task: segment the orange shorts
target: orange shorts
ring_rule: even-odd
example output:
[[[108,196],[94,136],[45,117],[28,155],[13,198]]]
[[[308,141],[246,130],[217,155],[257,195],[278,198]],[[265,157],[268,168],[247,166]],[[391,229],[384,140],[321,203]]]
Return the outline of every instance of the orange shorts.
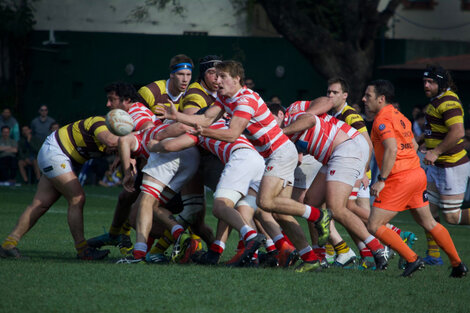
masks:
[[[428,201],[426,189],[427,187],[427,182],[426,175],[423,169],[420,167],[414,169],[397,173],[389,176],[386,181],[384,189],[380,192],[378,197],[374,201],[373,206],[379,208],[386,210],[400,212],[409,209],[419,208],[428,205]]]

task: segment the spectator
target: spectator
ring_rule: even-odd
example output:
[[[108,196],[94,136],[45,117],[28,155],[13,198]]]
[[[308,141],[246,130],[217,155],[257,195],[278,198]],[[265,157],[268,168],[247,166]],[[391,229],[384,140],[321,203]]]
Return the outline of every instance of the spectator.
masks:
[[[113,171],[112,164],[110,164],[108,169],[104,174],[103,178],[99,181],[99,185],[101,186],[108,187],[117,186],[121,185],[122,173],[119,169],[114,169]]]
[[[271,97],[269,102],[271,103],[275,103],[281,105],[282,105],[282,102],[279,96],[275,95]]]
[[[9,108],[5,108],[4,110],[3,108],[2,114],[0,118],[0,130],[4,126],[8,126],[10,130],[10,137],[16,141],[17,142],[18,141],[20,136],[19,131],[19,126],[17,120],[12,116],[11,111]]]
[[[32,131],[30,127],[26,125],[24,125],[21,130],[22,136],[18,144],[18,167],[24,183],[30,182],[29,178],[26,172],[26,167],[31,166],[33,170],[35,175],[36,181],[39,181],[40,176],[40,172],[37,161],[37,155],[41,146],[41,142],[39,138],[32,136]]]
[[[39,110],[39,116],[38,116],[32,120],[31,124],[31,128],[33,137],[36,137],[40,139],[42,145],[42,143],[50,133],[50,130],[51,124],[55,122],[56,121],[52,118],[48,116],[48,109],[46,105],[41,105],[40,109]]]
[[[10,138],[10,127],[6,125],[1,127],[0,148],[0,182],[2,182],[2,185],[15,185],[16,180],[17,168],[17,161],[16,154],[18,150],[17,143],[14,139]]]
[[[253,79],[251,78],[246,78],[245,81],[245,86],[250,89],[252,90],[256,90],[253,88],[255,88],[255,84]]]
[[[413,125],[412,130],[417,143],[420,145],[424,142],[424,135],[425,123],[426,121],[424,112],[418,112],[414,117]]]
[[[356,110],[357,114],[359,114],[364,120],[366,119],[366,115],[364,114],[364,110],[362,105],[358,103],[354,103],[350,106],[352,107]]]
[[[52,133],[60,128],[60,124],[57,122],[53,122],[50,126],[49,133]]]

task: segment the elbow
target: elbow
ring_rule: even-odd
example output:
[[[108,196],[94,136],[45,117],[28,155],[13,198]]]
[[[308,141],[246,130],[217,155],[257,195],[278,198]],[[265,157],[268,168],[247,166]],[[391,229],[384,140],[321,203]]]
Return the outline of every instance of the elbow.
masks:
[[[174,144],[173,140],[162,140],[164,141],[160,142],[160,148],[158,152],[175,152],[180,150],[178,148],[177,150],[177,146],[178,145]]]
[[[230,143],[234,143],[237,139],[239,137],[230,136],[232,137],[227,138],[227,140],[226,141]]]

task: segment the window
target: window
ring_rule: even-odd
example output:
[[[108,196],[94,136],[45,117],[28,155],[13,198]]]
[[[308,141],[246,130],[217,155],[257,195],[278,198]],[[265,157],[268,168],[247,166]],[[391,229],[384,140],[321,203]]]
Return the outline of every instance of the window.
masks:
[[[403,0],[403,5],[405,9],[413,9],[428,10],[432,10],[437,3],[435,0]]]

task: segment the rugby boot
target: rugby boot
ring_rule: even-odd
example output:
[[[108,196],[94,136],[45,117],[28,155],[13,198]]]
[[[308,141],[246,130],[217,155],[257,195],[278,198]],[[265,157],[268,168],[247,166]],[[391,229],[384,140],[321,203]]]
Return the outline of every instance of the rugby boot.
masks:
[[[110,252],[109,250],[99,250],[95,248],[91,247],[87,247],[81,252],[77,254],[77,258],[83,260],[100,260],[105,258]]]
[[[132,255],[124,258],[119,259],[116,263],[117,264],[145,264],[145,258],[136,258]]]
[[[200,254],[196,254],[192,259],[194,263],[202,265],[217,265],[220,259],[220,254],[215,252],[211,250],[208,250],[207,252]]]
[[[150,254],[152,253],[147,253],[145,259],[146,262],[150,264],[168,264],[169,262],[169,260],[167,256],[166,256],[162,253],[158,253]]]
[[[329,228],[331,219],[331,211],[328,209],[320,209],[320,216],[318,220],[314,222],[315,228],[317,229],[318,235],[318,245],[320,246],[324,246],[329,238],[330,232]]]
[[[259,261],[259,265],[263,267],[275,267],[279,266],[277,257],[279,253],[278,250],[274,250],[267,253],[260,253],[258,256]]]
[[[173,249],[171,255],[171,261],[174,263],[178,263],[179,261],[183,256],[186,250],[190,245],[191,243],[191,238],[190,234],[182,233],[177,239],[174,244]]]
[[[291,245],[286,242],[282,246],[277,256],[278,263],[280,267],[286,268],[295,264],[299,258],[299,255],[296,249]]]
[[[17,247],[14,247],[10,249],[6,249],[0,246],[0,258],[20,258],[22,257]]]
[[[425,267],[425,263],[423,260],[423,259],[418,256],[417,260],[413,261],[415,262],[407,263],[405,268],[401,276],[406,277],[411,277],[411,276],[415,271],[423,269]]]
[[[178,263],[181,264],[186,264],[191,262],[191,256],[197,252],[202,250],[199,249],[200,243],[198,239],[194,239],[191,235],[191,240],[189,246],[185,249],[184,253],[181,253],[179,259]]]
[[[417,239],[416,235],[414,233],[407,231],[402,231],[400,234],[400,236],[404,242],[408,245],[409,248],[412,249],[414,243]],[[400,256],[398,264],[398,269],[405,269],[406,265],[406,260]]]
[[[467,266],[463,263],[460,263],[458,266],[454,267],[452,267],[452,271],[451,272],[450,277],[459,278],[461,278],[467,275],[468,271],[468,270]]]
[[[333,264],[333,266],[339,267],[343,267],[348,265],[352,263],[353,265],[356,261],[356,259],[357,257],[355,253],[352,249],[349,249],[349,251],[344,253],[338,253],[335,261]]]
[[[118,245],[121,255],[126,256],[132,254],[133,248],[133,244],[129,236],[122,234],[120,236],[120,241],[118,244]]]
[[[229,264],[228,262],[227,265],[229,266],[238,267],[242,267],[247,265],[250,264],[252,258],[254,254],[259,247],[266,242],[266,237],[262,234],[257,234],[255,237],[245,242],[245,247],[240,256],[238,260],[234,260],[234,262]]]
[[[319,261],[317,260],[313,260],[315,261],[304,261],[295,268],[295,272],[301,273],[306,272],[320,271],[322,268]]]
[[[100,248],[107,245],[116,246],[120,243],[120,235],[110,235],[109,233],[105,233],[105,234],[95,237],[88,239],[87,242],[88,246],[94,248]]]
[[[234,267],[238,266],[239,263],[241,258],[244,253],[245,248],[243,247],[241,248],[236,250],[236,254],[228,261],[224,264],[230,267]]]
[[[377,270],[383,270],[387,269],[388,264],[387,251],[384,249],[379,249],[374,252],[373,253],[374,258]]]

